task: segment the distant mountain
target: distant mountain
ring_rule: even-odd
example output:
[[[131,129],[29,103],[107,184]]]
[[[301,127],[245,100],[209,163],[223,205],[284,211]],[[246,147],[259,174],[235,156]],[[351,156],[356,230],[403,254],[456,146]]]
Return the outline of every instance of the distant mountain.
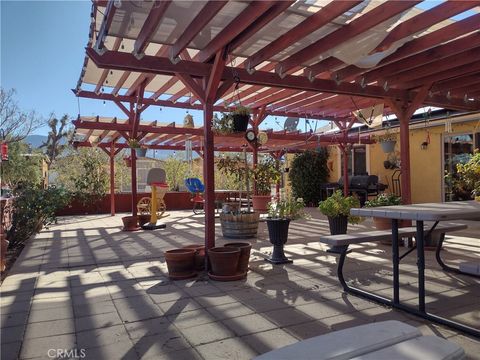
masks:
[[[44,135],[30,135],[25,138],[25,142],[30,144],[33,147],[31,148],[36,148],[40,147],[42,143],[46,141],[48,137]]]

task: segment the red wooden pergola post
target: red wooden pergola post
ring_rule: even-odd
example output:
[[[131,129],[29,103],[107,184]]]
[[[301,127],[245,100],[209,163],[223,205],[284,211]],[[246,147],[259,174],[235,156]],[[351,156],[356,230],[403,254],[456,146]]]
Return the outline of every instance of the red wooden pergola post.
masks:
[[[213,117],[213,104],[206,102],[204,105],[204,141],[203,164],[203,174],[205,186],[204,199],[205,197],[205,247],[209,249],[215,246],[215,198],[214,191],[215,187],[214,180],[214,136],[210,124]]]
[[[115,216],[115,149],[114,142],[111,143],[110,152],[110,200],[111,216]]]
[[[428,84],[420,89],[416,94],[411,102],[405,101],[396,101],[385,99],[386,102],[396,115],[400,123],[400,147],[401,169],[401,195],[403,204],[411,204],[411,187],[410,164],[409,128],[409,122],[416,109],[420,106],[427,96],[432,84]]]

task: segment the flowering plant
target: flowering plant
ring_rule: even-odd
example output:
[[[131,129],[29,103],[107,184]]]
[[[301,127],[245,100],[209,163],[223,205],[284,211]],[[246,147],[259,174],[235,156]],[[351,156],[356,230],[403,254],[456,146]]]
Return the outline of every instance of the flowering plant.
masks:
[[[230,114],[222,113],[222,117],[220,118],[215,114],[212,120],[212,131],[213,131],[220,134],[228,134],[233,133],[233,129],[234,123],[233,118]]]
[[[140,143],[137,139],[131,138],[127,140],[127,143],[130,148],[134,149],[139,148],[141,147]]]
[[[309,214],[304,211],[305,204],[302,198],[297,198],[290,196],[286,196],[283,200],[281,195],[280,199],[273,199],[268,205],[268,214],[269,218],[278,219],[285,219],[294,220],[302,218],[308,218]]]

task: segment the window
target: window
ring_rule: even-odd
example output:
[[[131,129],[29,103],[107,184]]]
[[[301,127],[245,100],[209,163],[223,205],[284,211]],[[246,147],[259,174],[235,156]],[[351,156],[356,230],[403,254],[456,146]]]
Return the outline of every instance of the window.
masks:
[[[348,158],[348,176],[359,175],[363,175],[367,174],[366,163],[366,145],[354,145],[354,147],[350,150]],[[343,152],[341,155],[341,161],[340,166],[341,170],[341,174],[343,177]]]

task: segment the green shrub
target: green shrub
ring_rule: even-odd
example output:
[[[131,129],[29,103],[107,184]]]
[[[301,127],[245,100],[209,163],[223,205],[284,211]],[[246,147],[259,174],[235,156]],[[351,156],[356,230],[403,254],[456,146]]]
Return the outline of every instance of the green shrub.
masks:
[[[325,148],[315,151],[307,151],[295,156],[290,167],[289,176],[294,197],[298,197],[303,198],[306,204],[317,204],[321,199],[321,184],[326,182],[329,175],[329,171],[327,166],[328,152]]]
[[[14,191],[15,198],[13,204],[13,216],[12,227],[10,231],[9,238],[12,246],[25,241],[33,234],[40,231],[43,226],[48,226],[56,221],[56,211],[64,207],[69,203],[71,196],[69,192],[62,188],[52,186],[46,189],[34,186],[27,185],[25,186],[20,186]]]
[[[269,195],[271,190],[271,185],[276,183],[280,180],[281,174],[277,169],[275,160],[270,157],[265,157],[262,161],[258,163],[256,167],[253,171],[254,180],[256,184],[257,190],[259,195]]]
[[[358,224],[362,219],[359,217],[350,215],[350,208],[360,208],[360,203],[358,198],[351,196],[345,197],[341,190],[337,190],[337,191],[325,200],[320,202],[319,207],[320,212],[328,217],[332,217],[333,218],[341,216],[348,216],[348,222],[352,224]]]
[[[375,199],[366,201],[364,206],[367,207],[376,207],[385,206],[400,205],[401,203],[401,197],[399,197],[394,194],[379,194]]]

